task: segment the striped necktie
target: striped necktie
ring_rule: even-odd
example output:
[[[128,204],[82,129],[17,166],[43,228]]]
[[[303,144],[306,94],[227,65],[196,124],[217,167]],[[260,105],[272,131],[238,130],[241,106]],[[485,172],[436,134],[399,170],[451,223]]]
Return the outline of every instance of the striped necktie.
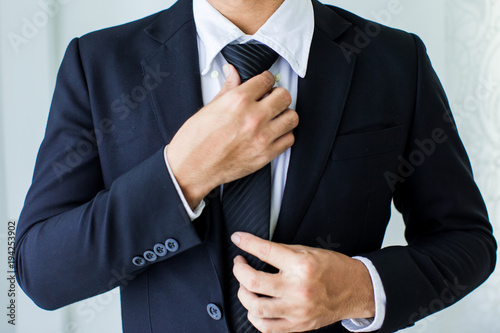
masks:
[[[247,311],[241,304],[237,296],[239,284],[232,272],[234,256],[243,255],[252,267],[262,271],[266,264],[255,257],[245,253],[235,246],[230,240],[231,234],[237,231],[244,231],[269,240],[271,188],[271,168],[269,163],[261,169],[252,174],[224,185],[222,203],[226,229],[227,248],[226,259],[226,279],[227,283],[226,296],[229,323],[232,333],[243,333],[258,332],[247,319]],[[278,57],[277,53],[265,45],[261,44],[240,44],[226,46],[221,52],[227,61],[235,67],[240,75],[242,83],[253,77],[269,69]]]

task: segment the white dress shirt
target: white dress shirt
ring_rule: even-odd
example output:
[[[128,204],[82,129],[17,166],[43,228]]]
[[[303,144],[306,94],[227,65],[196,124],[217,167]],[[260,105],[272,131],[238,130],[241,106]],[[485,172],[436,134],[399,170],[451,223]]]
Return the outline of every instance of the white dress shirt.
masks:
[[[310,47],[314,30],[314,15],[311,0],[286,0],[257,32],[253,36],[246,35],[205,0],[193,0],[193,11],[197,34],[202,94],[204,105],[210,103],[220,90],[224,82],[223,65],[228,64],[220,52],[227,44],[232,43],[260,42],[272,48],[280,56],[270,69],[276,80],[276,85],[286,89],[291,93],[292,101],[289,107],[295,109],[297,96],[298,76],[304,78],[306,74]],[[355,257],[367,267],[371,277],[375,295],[376,315],[374,319],[354,319],[341,321],[344,327],[353,332],[368,332],[380,329],[384,320],[386,298],[380,276],[369,259],[361,257]],[[272,184],[271,195],[270,239],[272,237],[277,223],[286,182],[288,167],[290,159],[290,148],[271,162],[271,180]],[[201,202],[193,211],[187,202],[168,163],[165,152],[165,159],[167,168],[187,212],[192,220],[200,216],[205,206],[205,201]]]

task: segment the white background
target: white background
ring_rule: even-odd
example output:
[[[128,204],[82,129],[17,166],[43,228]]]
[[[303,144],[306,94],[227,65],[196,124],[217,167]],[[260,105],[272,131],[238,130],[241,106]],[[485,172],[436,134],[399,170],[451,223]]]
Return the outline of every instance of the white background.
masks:
[[[53,3],[44,13],[43,5],[37,0],[0,0],[0,251],[0,332],[53,333],[121,332],[118,290],[51,312],[38,309],[18,288],[16,327],[7,324],[7,247],[6,242],[7,220],[18,218],[24,198],[30,184],[36,154],[43,135],[57,70],[67,44],[72,38],[94,30],[134,20],[169,7],[173,1],[145,0],[141,1],[121,0],[46,0],[41,3]],[[494,227],[500,223],[500,0],[329,0],[328,2],[352,11],[366,18],[419,34],[426,44],[435,68],[448,93],[461,135],[470,155],[476,178],[485,198]],[[429,318],[404,332],[500,332],[500,274],[495,273],[488,281],[471,295],[453,307]],[[391,222],[385,244],[404,244],[402,220],[396,213]],[[16,46],[12,43],[13,33],[21,37],[26,20],[37,24],[23,43]]]

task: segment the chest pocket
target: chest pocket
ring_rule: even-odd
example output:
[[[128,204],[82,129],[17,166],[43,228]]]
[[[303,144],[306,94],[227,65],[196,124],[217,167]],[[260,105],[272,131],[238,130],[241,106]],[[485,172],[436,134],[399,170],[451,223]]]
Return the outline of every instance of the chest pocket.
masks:
[[[352,159],[377,155],[393,151],[401,148],[403,141],[403,126],[397,126],[379,130],[338,136],[335,141],[332,153],[331,159],[335,161]]]

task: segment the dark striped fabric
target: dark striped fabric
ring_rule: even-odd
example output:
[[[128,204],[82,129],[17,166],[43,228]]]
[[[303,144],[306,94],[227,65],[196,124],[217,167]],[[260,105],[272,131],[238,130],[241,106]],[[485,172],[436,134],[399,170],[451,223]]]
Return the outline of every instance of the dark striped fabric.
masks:
[[[232,64],[238,71],[240,75],[242,83],[255,76],[269,69],[277,59],[278,55],[274,50],[263,44],[240,44],[228,45],[220,51],[228,63]]]
[[[243,178],[224,185],[222,204],[226,227],[227,251],[227,272],[226,281],[228,281],[226,293],[227,304],[226,309],[228,319],[232,333],[243,333],[258,332],[247,319],[247,311],[241,304],[237,296],[239,284],[232,272],[233,260],[236,255],[243,255],[252,267],[262,271],[266,264],[256,258],[241,251],[230,240],[231,234],[237,231],[244,231],[269,240],[271,187],[271,168],[269,164],[252,174]],[[279,56],[273,50],[263,44],[241,44],[239,45],[228,45],[222,51],[223,57],[237,69],[243,82],[269,69]]]
[[[247,260],[251,266],[262,271],[266,264],[255,257],[243,252],[230,241],[231,234],[237,231],[245,231],[265,239],[269,239],[270,203],[270,188],[271,184],[270,173],[270,163],[257,172],[234,182],[225,185],[223,195],[223,209],[227,233],[226,238],[228,242],[227,247],[227,274],[226,281],[228,281],[226,292],[226,298],[228,306],[226,307],[229,324],[233,333],[241,333],[258,332],[247,319],[247,311],[241,304],[237,296],[239,284],[232,272],[233,260],[237,255],[243,255]]]

